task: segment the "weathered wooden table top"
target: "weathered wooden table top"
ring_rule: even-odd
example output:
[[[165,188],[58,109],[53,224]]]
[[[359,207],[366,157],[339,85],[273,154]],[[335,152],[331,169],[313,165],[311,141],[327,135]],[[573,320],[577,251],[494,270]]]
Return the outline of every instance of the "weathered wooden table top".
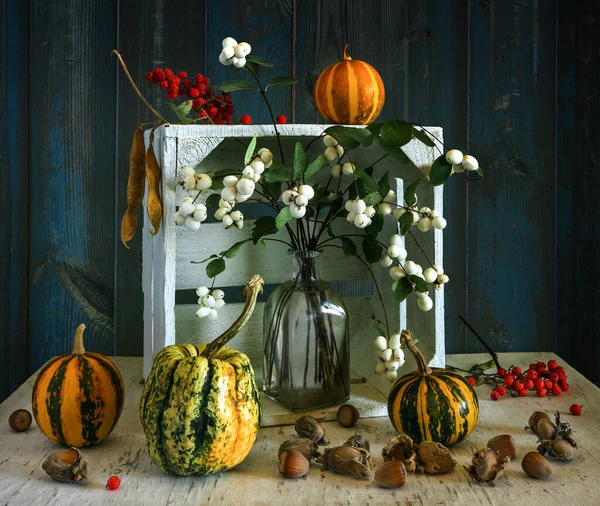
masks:
[[[513,353],[500,355],[502,364],[527,366],[531,361],[557,359],[564,367],[569,378],[570,390],[558,397],[537,398],[533,393],[524,398],[503,398],[497,402],[489,400],[490,386],[476,387],[480,397],[480,418],[476,429],[467,440],[450,448],[458,464],[450,474],[432,476],[409,474],[406,485],[398,490],[381,489],[373,483],[322,471],[318,465],[313,464],[308,475],[298,480],[285,480],[277,472],[277,451],[281,442],[294,436],[293,426],[271,427],[261,429],[254,447],[244,462],[231,471],[210,477],[175,477],[164,474],[149,461],[138,413],[138,404],[141,393],[142,358],[116,357],[114,361],[122,372],[126,387],[125,405],[121,419],[113,433],[99,446],[82,450],[89,467],[88,480],[77,484],[61,484],[50,479],[41,468],[41,463],[49,453],[60,448],[45,437],[34,424],[24,433],[14,433],[7,424],[8,416],[18,408],[31,409],[31,391],[35,375],[28,380],[0,406],[0,503],[13,505],[158,504],[305,504],[310,506],[337,504],[437,504],[469,505],[481,504],[550,506],[555,504],[600,505],[600,494],[596,488],[600,482],[600,390],[552,353]],[[560,411],[564,420],[570,422],[580,447],[571,463],[554,463],[554,476],[544,481],[529,479],[521,470],[521,456],[537,447],[535,437],[524,429],[529,416],[535,410]],[[484,446],[492,436],[510,433],[516,440],[519,456],[508,466],[506,474],[495,488],[474,482],[464,469],[475,449]],[[376,465],[382,464],[381,451],[387,440],[395,431],[386,417],[360,420],[354,429],[346,429],[333,422],[326,422],[326,430],[332,444],[340,444],[355,432],[364,433],[369,440]],[[488,360],[488,355],[447,355],[447,364],[465,368]],[[123,482],[117,491],[109,491],[104,488],[107,477],[118,474]],[[577,418],[567,413],[572,403],[583,404],[583,414]]]

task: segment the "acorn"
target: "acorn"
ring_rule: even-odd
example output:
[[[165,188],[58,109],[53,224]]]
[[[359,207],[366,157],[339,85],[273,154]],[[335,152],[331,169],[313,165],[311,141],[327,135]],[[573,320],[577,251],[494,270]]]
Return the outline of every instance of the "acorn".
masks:
[[[32,422],[32,415],[28,410],[24,409],[18,409],[11,414],[9,418],[9,425],[11,429],[17,432],[22,432],[28,429]]]
[[[375,471],[374,480],[379,486],[387,488],[398,488],[404,486],[406,477],[406,470],[404,464],[398,460],[393,460],[386,462]]]
[[[280,452],[279,461],[279,470],[280,474],[287,478],[295,479],[307,475],[309,468],[309,461],[300,452],[293,450]]]
[[[359,410],[354,406],[350,404],[344,404],[338,409],[337,414],[337,421],[341,426],[350,428],[354,426],[358,421],[360,417]]]
[[[78,482],[86,479],[87,471],[87,464],[82,458],[81,452],[75,448],[60,450],[53,453],[42,463],[42,467],[47,474],[54,480],[65,483]]]
[[[544,419],[539,420],[535,428],[535,432],[541,440],[545,440],[554,439],[556,435],[556,425],[548,419],[542,418]]]
[[[551,465],[545,457],[536,452],[529,452],[524,457],[522,461],[522,467],[525,473],[529,476],[536,479],[545,479],[549,477],[554,473]]]
[[[489,440],[487,444],[487,447],[493,450],[497,450],[499,453],[501,458],[508,456],[511,460],[517,457],[517,453],[516,444],[514,440],[511,436],[507,434],[503,434],[495,437]]]

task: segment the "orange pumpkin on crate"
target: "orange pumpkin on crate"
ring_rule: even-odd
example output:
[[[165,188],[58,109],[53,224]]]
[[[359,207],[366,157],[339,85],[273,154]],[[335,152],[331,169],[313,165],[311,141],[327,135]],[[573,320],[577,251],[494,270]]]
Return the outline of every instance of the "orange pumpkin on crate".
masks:
[[[314,99],[316,107],[326,120],[333,123],[346,124],[367,124],[372,122],[379,116],[385,101],[385,91],[382,79],[377,71],[370,65],[364,61],[354,60],[349,56],[348,47],[346,44],[341,61],[327,67],[318,77],[314,91]]]

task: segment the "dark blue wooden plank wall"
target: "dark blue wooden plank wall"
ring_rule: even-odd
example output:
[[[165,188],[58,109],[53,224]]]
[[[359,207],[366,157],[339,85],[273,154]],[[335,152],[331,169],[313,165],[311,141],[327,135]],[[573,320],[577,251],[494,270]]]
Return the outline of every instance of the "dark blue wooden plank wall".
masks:
[[[122,52],[134,78],[154,104],[165,111],[164,95],[144,82],[144,73],[157,65],[204,73],[216,82],[230,77],[232,72],[217,62],[221,39],[229,35],[252,43],[254,53],[265,56],[303,80],[294,88],[272,89],[273,109],[298,123],[323,122],[311,102],[311,89],[318,72],[339,58],[344,44],[350,42],[353,57],[371,62],[382,74],[388,93],[382,119],[395,117],[443,126],[448,144],[473,151],[487,171],[484,179],[457,177],[447,187],[444,212],[450,223],[445,243],[445,266],[453,279],[447,290],[447,349],[455,353],[481,350],[456,319],[462,313],[500,350],[555,350],[595,381],[600,381],[599,323],[597,313],[599,276],[593,264],[600,239],[598,224],[598,132],[593,123],[599,111],[599,2],[569,2],[565,0],[408,1],[390,0],[183,0],[179,2],[130,0],[77,2],[68,0],[53,2],[5,0],[0,11],[0,151],[2,223],[0,261],[0,366],[8,378],[0,383],[0,400],[53,354],[69,352],[73,330],[81,320],[89,325],[87,347],[106,354],[139,355],[142,351],[141,240],[138,234],[126,251],[117,236],[125,201],[129,144],[136,123],[153,119],[126,82],[109,51],[116,47]],[[255,123],[269,121],[267,111],[255,97],[243,93],[237,96],[237,113],[250,113]]]

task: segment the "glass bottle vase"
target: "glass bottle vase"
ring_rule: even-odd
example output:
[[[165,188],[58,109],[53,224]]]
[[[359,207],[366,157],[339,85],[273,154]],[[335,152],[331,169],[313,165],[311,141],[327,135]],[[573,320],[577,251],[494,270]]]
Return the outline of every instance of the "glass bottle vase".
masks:
[[[338,293],[326,282],[320,279],[318,268],[320,251],[291,251],[294,265],[293,278],[277,287],[267,301],[264,313],[264,390],[269,397],[295,411],[302,411],[345,402],[350,395],[349,370],[349,321],[345,305]]]

